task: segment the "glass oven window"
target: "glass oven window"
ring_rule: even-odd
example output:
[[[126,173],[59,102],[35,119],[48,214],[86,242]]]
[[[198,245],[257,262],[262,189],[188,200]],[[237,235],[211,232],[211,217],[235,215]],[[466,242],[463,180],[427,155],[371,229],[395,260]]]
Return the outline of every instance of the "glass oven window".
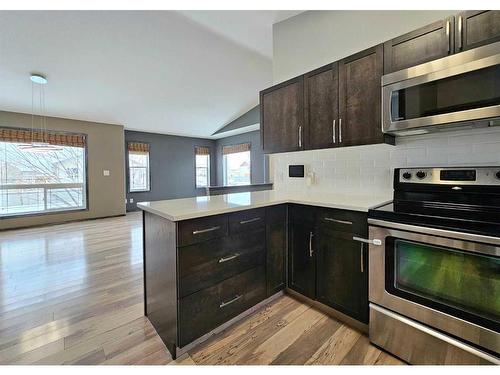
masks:
[[[498,327],[500,319],[500,258],[496,257],[468,252],[400,239],[393,239],[392,250],[386,253],[390,256],[388,269],[389,273],[390,287],[392,293],[465,319],[477,322],[482,325]]]
[[[467,110],[496,105],[500,105],[500,64],[489,67],[406,88],[391,92],[391,117],[392,121],[406,120]]]

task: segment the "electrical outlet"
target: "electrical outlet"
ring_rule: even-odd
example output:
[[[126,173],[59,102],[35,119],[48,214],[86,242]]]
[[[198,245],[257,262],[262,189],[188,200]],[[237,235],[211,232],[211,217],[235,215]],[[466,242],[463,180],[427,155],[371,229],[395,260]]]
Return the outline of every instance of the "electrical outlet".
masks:
[[[133,197],[132,199],[131,197],[129,200],[130,203],[133,203],[134,201]]]
[[[110,176],[110,171],[108,170],[103,170],[103,176]]]

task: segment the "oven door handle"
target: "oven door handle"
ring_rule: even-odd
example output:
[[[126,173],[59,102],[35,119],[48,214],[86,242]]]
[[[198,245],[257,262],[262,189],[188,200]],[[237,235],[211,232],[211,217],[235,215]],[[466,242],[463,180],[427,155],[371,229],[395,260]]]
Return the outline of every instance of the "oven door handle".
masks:
[[[361,238],[362,237],[353,236],[352,239],[359,242],[370,244],[378,246],[380,246],[382,245],[382,241],[379,239],[373,239],[373,240]]]

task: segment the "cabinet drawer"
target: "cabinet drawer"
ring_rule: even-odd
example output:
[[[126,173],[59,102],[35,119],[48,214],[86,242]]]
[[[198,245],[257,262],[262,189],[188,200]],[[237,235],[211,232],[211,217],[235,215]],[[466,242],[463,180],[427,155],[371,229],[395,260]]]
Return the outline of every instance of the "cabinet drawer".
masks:
[[[224,281],[216,285],[193,294],[187,297],[183,298],[179,301],[179,335],[180,347],[184,346],[246,310],[264,299],[266,295],[265,278],[265,267],[261,266],[247,271]]]
[[[250,235],[246,235],[231,236],[212,240],[184,247],[178,249],[179,255],[179,296],[184,297],[197,291],[214,285],[223,280],[233,276],[251,268],[264,264],[265,258],[265,233],[263,228],[262,231],[254,232]]]
[[[242,211],[234,213],[229,215],[229,234],[247,233],[255,230],[264,229],[265,225],[265,208],[255,209]]]
[[[226,215],[220,215],[218,216],[212,216],[189,220],[179,222],[178,227],[178,246],[185,246],[206,241],[210,239],[226,236],[228,232],[228,221]]]
[[[346,232],[364,236],[367,234],[367,214],[359,212],[353,211],[330,209],[320,209],[318,212],[318,224],[324,227],[335,231]]]

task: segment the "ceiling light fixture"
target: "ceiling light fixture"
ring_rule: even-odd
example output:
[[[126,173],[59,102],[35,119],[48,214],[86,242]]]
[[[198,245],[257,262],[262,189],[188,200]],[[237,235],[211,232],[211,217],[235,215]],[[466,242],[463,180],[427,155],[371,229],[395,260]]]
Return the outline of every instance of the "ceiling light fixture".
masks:
[[[31,74],[30,79],[32,82],[32,109],[31,113],[32,117],[31,126],[31,142],[29,143],[19,145],[18,148],[22,151],[43,153],[61,150],[62,148],[56,145],[50,144],[47,129],[46,107],[45,100],[45,91],[44,86],[48,81],[42,74]],[[39,110],[37,115],[39,119],[39,127],[35,127],[35,109],[36,105],[35,102],[38,102]]]

